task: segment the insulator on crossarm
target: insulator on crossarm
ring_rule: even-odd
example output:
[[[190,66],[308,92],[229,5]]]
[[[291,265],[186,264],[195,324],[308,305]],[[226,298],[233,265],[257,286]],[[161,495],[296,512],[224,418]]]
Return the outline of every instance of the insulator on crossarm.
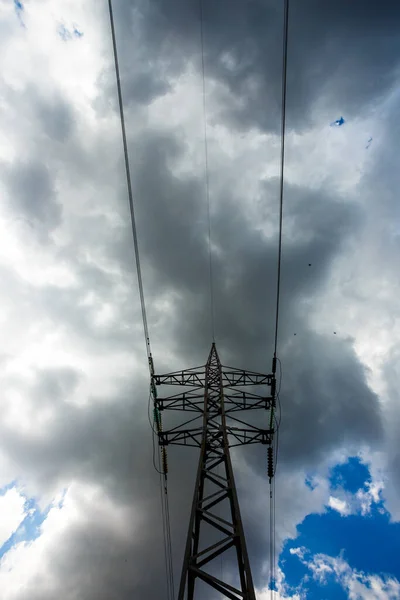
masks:
[[[268,471],[268,477],[270,481],[273,477],[274,473],[273,472],[273,450],[272,446],[269,446],[267,451],[268,453],[267,457]]]
[[[168,473],[168,469],[167,452],[166,448],[163,446],[162,445],[161,451],[162,455],[162,459],[163,473],[166,474]]]
[[[160,413],[158,408],[156,405],[153,410],[154,420],[158,432],[160,432],[162,429],[161,413]]]
[[[152,378],[154,375],[154,365],[152,356],[150,355],[148,359],[149,365],[151,376]]]
[[[272,365],[272,372],[275,376],[276,371],[277,359],[274,355]]]
[[[271,395],[274,399],[275,398],[276,390],[276,380],[274,376],[271,381]]]

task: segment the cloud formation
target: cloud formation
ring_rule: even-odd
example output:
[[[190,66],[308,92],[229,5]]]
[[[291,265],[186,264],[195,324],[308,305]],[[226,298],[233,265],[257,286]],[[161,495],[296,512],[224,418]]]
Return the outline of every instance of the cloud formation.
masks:
[[[158,481],[152,467],[152,443],[147,418],[148,380],[123,166],[107,10],[94,11],[94,3],[62,2],[59,9],[68,23],[79,22],[85,34],[77,44],[61,44],[48,1],[30,8],[24,38],[16,29],[14,11],[6,13],[8,32],[1,41],[2,101],[0,151],[2,198],[0,271],[3,285],[1,371],[3,407],[0,419],[0,486],[21,477],[28,497],[35,497],[46,514],[37,539],[20,541],[0,558],[0,586],[7,600],[65,599],[162,598],[165,591]],[[281,399],[283,412],[279,456],[277,543],[278,551],[309,512],[323,512],[332,494],[341,504],[349,500],[329,490],[328,468],[367,446],[373,463],[390,477],[380,491],[398,519],[400,484],[398,480],[396,363],[398,350],[397,267],[397,121],[395,104],[387,101],[397,78],[399,7],[395,2],[336,2],[329,5],[309,1],[291,6],[288,87],[288,126],[279,353],[283,366]],[[156,370],[164,372],[204,363],[210,347],[207,217],[205,198],[198,3],[154,1],[117,3],[115,13],[144,284]],[[271,367],[277,256],[281,19],[274,2],[205,2],[205,44],[211,217],[217,344],[223,363],[269,373]],[[256,584],[262,598],[269,577],[266,460],[261,448],[234,454],[243,517]],[[176,580],[180,570],[197,455],[170,449],[170,499]],[[310,572],[330,571],[351,594],[359,588],[394,593],[395,583],[357,573],[336,559],[321,557]],[[332,117],[345,114],[346,127],[329,128]],[[372,131],[375,144],[365,153],[365,137]],[[358,500],[367,512],[372,489]],[[282,598],[299,598],[297,591],[282,590]],[[310,471],[315,473],[313,490],[305,482]]]

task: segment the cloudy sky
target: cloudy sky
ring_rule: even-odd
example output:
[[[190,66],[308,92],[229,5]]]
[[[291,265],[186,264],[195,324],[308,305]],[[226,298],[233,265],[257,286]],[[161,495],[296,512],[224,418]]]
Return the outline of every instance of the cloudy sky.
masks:
[[[147,419],[148,375],[127,197],[107,2],[102,0],[0,0],[0,284],[1,288],[0,533],[0,587],[2,600],[117,600],[166,598],[158,476],[152,467],[152,441]],[[276,554],[279,559],[275,600],[332,599],[400,599],[400,477],[398,377],[400,373],[399,249],[400,243],[399,167],[400,135],[400,4],[394,0],[290,0],[287,121],[280,334],[278,351],[283,367],[281,399],[283,411],[276,482]],[[114,0],[114,7],[146,304],[156,372],[166,372],[205,363],[211,346],[199,7],[197,0]],[[273,346],[279,195],[281,60],[283,3],[271,0],[204,0],[204,20],[210,196],[217,349],[224,364],[270,373]],[[234,467],[258,600],[269,599],[269,505],[265,450],[261,448],[235,450]],[[197,459],[195,451],[171,448],[169,486],[175,578],[179,577]],[[343,116],[343,125],[329,126]]]

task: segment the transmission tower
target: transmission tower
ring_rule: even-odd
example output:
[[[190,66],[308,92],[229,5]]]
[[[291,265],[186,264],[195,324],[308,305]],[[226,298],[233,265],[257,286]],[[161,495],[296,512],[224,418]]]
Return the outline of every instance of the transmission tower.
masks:
[[[268,477],[273,478],[272,450],[276,382],[275,378],[276,366],[274,358],[273,374],[268,375],[222,366],[214,342],[205,366],[159,375],[152,373],[152,387],[154,403],[154,418],[161,448],[162,466],[165,476],[168,470],[166,447],[170,444],[199,447],[200,453],[179,589],[178,600],[195,600],[196,581],[201,580],[227,598],[234,600],[255,600],[255,594],[236,489],[229,448],[236,446],[260,443],[268,446]],[[237,565],[237,579],[241,588],[235,587],[223,578],[216,576],[215,560],[233,549]],[[238,411],[263,410],[269,411],[269,428],[261,429],[233,416]],[[169,430],[163,431],[161,413],[166,410],[183,411],[197,413],[195,417]],[[159,385],[182,386],[183,392],[167,397],[158,396]],[[210,530],[219,538],[217,542],[204,544],[205,527],[210,538]],[[229,517],[223,518],[215,513],[215,508],[223,502]],[[269,391],[269,395],[244,391],[246,386],[260,391],[260,386]],[[202,418],[202,422],[195,426],[195,421]],[[233,421],[232,425],[226,422]]]

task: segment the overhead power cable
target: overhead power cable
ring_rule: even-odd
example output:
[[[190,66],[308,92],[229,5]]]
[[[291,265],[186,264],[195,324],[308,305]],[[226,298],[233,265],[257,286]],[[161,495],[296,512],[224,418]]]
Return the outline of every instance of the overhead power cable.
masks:
[[[286,117],[287,73],[288,35],[289,9],[289,0],[285,0],[284,5],[283,32],[282,67],[281,117],[281,145],[280,162],[279,221],[278,261],[277,276],[276,312],[275,325],[274,356],[274,362],[275,368],[278,360],[277,353],[278,342],[279,322],[280,294],[282,251],[283,207],[284,185],[285,151]],[[271,542],[270,547],[271,555],[270,559],[271,573],[271,600],[273,599],[276,585],[275,569],[276,537],[276,504],[275,500],[276,488],[275,478],[270,480],[270,538]],[[280,391],[282,375],[282,367],[279,360],[280,370],[280,381],[278,394],[277,396],[279,404],[279,420],[277,423],[277,434],[275,444],[275,472],[278,455],[279,431],[281,420]]]
[[[128,194],[132,231],[134,244],[136,265],[141,307],[146,347],[146,351],[150,359],[151,351],[146,311],[141,270],[139,251],[137,230],[136,223],[132,188],[129,159],[127,143],[123,102],[120,78],[119,62],[118,57],[114,22],[112,4],[112,0],[108,0],[112,38],[115,67],[120,117],[124,156]]]
[[[148,364],[151,378],[153,375],[153,365],[143,287],[136,222],[133,198],[128,150],[126,134],[124,111],[120,77],[119,63],[117,50],[115,30],[112,4],[112,0],[108,0],[109,12],[114,58],[121,127],[128,194],[132,231],[134,246],[139,292]],[[156,467],[154,459],[154,429],[151,424],[153,435],[153,461],[155,468],[160,475],[160,485],[163,529],[164,551],[166,567],[167,586],[168,600],[174,600],[175,596],[173,574],[172,551],[171,533],[169,509],[167,481],[166,473],[161,470],[160,449],[158,454],[159,464],[159,468]],[[164,481],[161,480],[164,475]]]
[[[285,0],[284,9],[283,44],[282,86],[281,107],[281,142],[280,165],[280,188],[279,197],[280,203],[279,226],[278,258],[277,281],[276,311],[275,328],[275,334],[274,355],[277,356],[278,333],[279,323],[280,290],[281,274],[282,244],[283,203],[284,185],[285,140],[286,124],[286,104],[287,82],[287,58],[288,34],[289,0]]]
[[[210,306],[211,316],[212,341],[215,342],[215,326],[214,303],[213,280],[212,257],[211,238],[211,226],[210,205],[209,182],[208,153],[207,111],[206,96],[205,66],[204,49],[204,25],[203,0],[199,0],[200,20],[201,53],[202,63],[202,85],[203,107],[204,139],[205,178],[206,194],[207,208],[208,230],[209,269]]]
[[[168,561],[169,581],[169,585],[171,592],[171,600],[174,600],[175,596],[175,589],[174,580],[173,565],[172,542],[171,531],[168,492],[166,478],[164,478],[164,501],[165,505],[166,527],[166,538],[168,550]]]

